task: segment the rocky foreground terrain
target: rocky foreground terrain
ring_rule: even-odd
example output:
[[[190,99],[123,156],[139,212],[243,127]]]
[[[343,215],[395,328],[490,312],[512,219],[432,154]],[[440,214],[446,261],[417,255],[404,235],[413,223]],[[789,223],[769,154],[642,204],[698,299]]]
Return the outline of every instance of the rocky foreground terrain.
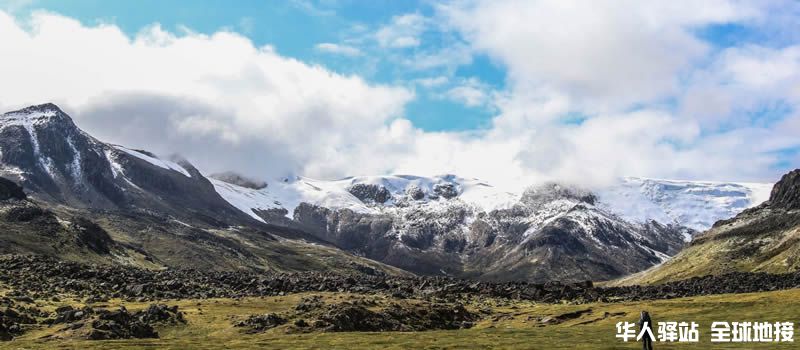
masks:
[[[464,297],[484,297],[526,300],[548,303],[566,302],[577,303],[665,299],[701,295],[781,290],[800,287],[800,272],[786,274],[738,273],[699,277],[659,285],[608,287],[593,286],[592,282],[572,283],[483,282],[442,277],[404,276],[387,275],[375,270],[346,274],[320,272],[263,274],[244,272],[217,272],[182,269],[156,271],[126,267],[84,264],[58,261],[51,258],[35,256],[3,256],[0,260],[0,281],[13,289],[10,295],[44,298],[58,294],[75,295],[94,302],[116,298],[131,301],[148,301],[170,299],[237,298],[251,296],[272,296],[306,292],[340,292],[370,294],[379,293],[401,298],[436,299],[454,300]]]
[[[800,288],[800,272],[779,275],[762,273],[738,273],[694,278],[660,285],[613,287],[598,287],[589,282],[565,284],[555,282],[543,284],[519,282],[492,283],[437,277],[410,277],[394,276],[368,269],[358,273],[340,274],[336,273],[266,274],[243,272],[219,272],[178,269],[157,271],[110,265],[88,265],[39,256],[8,255],[0,257],[0,339],[11,340],[28,330],[43,327],[57,327],[58,331],[47,338],[92,340],[159,337],[154,327],[175,326],[185,322],[179,307],[166,305],[181,300],[237,300],[250,297],[278,297],[310,293],[333,293],[337,295],[356,295],[345,301],[324,301],[318,297],[303,298],[290,312],[257,314],[230,322],[244,333],[261,332],[275,327],[288,325],[287,331],[296,332],[389,331],[415,331],[470,328],[476,322],[498,316],[491,311],[464,307],[483,300],[507,300],[512,303],[531,302],[550,304],[573,304],[629,302],[729,293],[742,293]],[[549,318],[538,322],[551,323],[581,317],[580,313],[559,315],[563,320]],[[150,305],[145,309],[129,313],[124,303]],[[120,308],[90,307],[86,305],[102,305],[118,299]],[[43,301],[58,306],[49,310],[39,308]]]

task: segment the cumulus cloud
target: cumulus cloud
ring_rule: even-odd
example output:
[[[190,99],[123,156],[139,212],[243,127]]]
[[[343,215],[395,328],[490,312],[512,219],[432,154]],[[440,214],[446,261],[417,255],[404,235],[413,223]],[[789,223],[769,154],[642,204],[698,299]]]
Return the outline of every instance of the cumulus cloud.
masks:
[[[376,32],[375,37],[381,47],[396,48],[406,48],[415,47],[420,45],[420,36],[426,29],[428,25],[427,18],[419,14],[404,14],[406,15],[395,16],[390,23],[382,27]]]
[[[489,87],[484,84],[474,77],[472,78],[466,79],[456,86],[451,88],[445,93],[445,97],[449,99],[463,104],[469,107],[478,107],[483,106],[490,102],[491,97],[488,91]]]
[[[400,60],[404,66],[417,70],[427,70],[441,68],[451,72],[458,67],[471,63],[473,58],[473,52],[469,46],[461,42],[456,42],[450,45],[420,51],[413,53],[410,57],[406,57]]]
[[[689,84],[681,99],[681,112],[684,117],[698,120],[705,126],[709,128],[747,125],[753,122],[752,112],[768,112],[772,109],[796,108],[800,103],[800,46],[794,45],[781,48],[771,48],[751,44],[743,46],[724,49],[708,67],[693,73],[688,80]]]
[[[209,36],[190,32],[180,35],[168,32],[156,25],[141,31],[136,37],[129,37],[112,25],[85,26],[67,17],[38,12],[23,26],[5,13],[0,13],[0,30],[2,34],[0,74],[8,84],[0,84],[0,95],[4,105],[19,106],[53,100],[70,110],[82,127],[108,140],[161,153],[179,152],[193,160],[204,170],[215,171],[233,167],[252,174],[272,174],[276,172],[302,172],[304,166],[332,150],[343,148],[386,126],[392,119],[402,117],[404,105],[413,97],[413,92],[401,87],[370,84],[356,76],[345,76],[280,55],[269,47],[256,47],[247,39],[232,32],[219,32]],[[229,154],[240,162],[209,154]],[[323,176],[340,174],[315,174]]]
[[[449,82],[449,78],[446,76],[435,76],[437,77],[420,78],[415,80],[415,83],[427,88],[430,88],[440,86]]]
[[[318,51],[334,54],[353,57],[362,55],[362,51],[357,48],[352,46],[332,43],[320,43],[315,46]]]
[[[577,107],[594,111],[611,111],[635,104],[654,101],[677,91],[680,73],[708,54],[709,46],[693,34],[694,30],[705,25],[730,22],[754,15],[751,10],[723,0],[698,2],[680,1],[593,1],[591,5],[578,1],[535,1],[510,0],[506,1],[470,1],[441,6],[441,12],[451,26],[465,35],[476,50],[487,53],[508,67],[511,82],[517,90],[553,89],[563,93]]]
[[[265,179],[292,174],[329,178],[358,174],[408,173],[424,175],[451,173],[484,179],[502,186],[521,186],[546,179],[601,185],[622,176],[731,180],[772,180],[780,172],[773,165],[787,160],[779,152],[799,145],[800,59],[796,45],[766,47],[753,44],[717,50],[697,35],[697,29],[712,24],[751,21],[764,23],[763,14],[749,3],[717,1],[689,5],[678,2],[594,2],[590,9],[583,2],[495,0],[451,3],[437,7],[436,20],[416,14],[398,16],[376,34],[374,42],[387,48],[409,48],[433,22],[443,23],[440,29],[460,33],[451,46],[410,50],[409,63],[432,67],[450,66],[448,73],[471,61],[476,52],[488,55],[507,72],[505,86],[492,91],[478,81],[440,73],[394,85],[369,83],[359,76],[337,74],[324,67],[283,56],[269,46],[257,47],[240,34],[222,31],[210,35],[168,32],[155,25],[132,37],[107,24],[88,26],[56,14],[38,13],[21,23],[0,12],[0,74],[8,84],[0,84],[0,107],[7,109],[51,100],[63,105],[83,128],[105,140],[160,153],[181,153],[207,172],[234,170]],[[472,106],[489,105],[498,112],[487,129],[455,132],[430,132],[419,129],[405,116],[405,106],[415,98],[415,85]],[[752,114],[772,105],[787,106],[782,113],[754,122]]]

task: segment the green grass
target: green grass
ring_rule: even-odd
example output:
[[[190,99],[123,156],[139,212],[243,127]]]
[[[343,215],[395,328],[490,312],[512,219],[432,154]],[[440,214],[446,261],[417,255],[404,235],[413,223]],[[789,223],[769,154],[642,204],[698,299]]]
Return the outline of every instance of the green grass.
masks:
[[[0,343],[0,349],[217,349],[221,348],[242,349],[249,348],[272,349],[513,349],[639,349],[641,344],[633,342],[624,343],[615,338],[615,323],[621,321],[636,321],[640,310],[645,309],[650,311],[655,321],[694,321],[700,324],[700,343],[655,343],[655,349],[782,349],[799,348],[800,344],[780,343],[711,344],[709,330],[712,321],[800,321],[800,289],[774,292],[713,296],[642,302],[576,305],[554,305],[498,300],[483,300],[470,303],[468,307],[474,309],[491,307],[494,313],[471,329],[451,331],[364,333],[321,333],[289,334],[285,325],[260,334],[244,334],[241,329],[232,326],[234,322],[251,314],[288,311],[294,307],[301,297],[311,293],[264,298],[164,301],[170,305],[178,304],[185,313],[189,324],[160,330],[161,338],[149,340],[97,341],[71,340],[41,340],[43,336],[54,333],[57,327],[34,330],[11,342]],[[536,317],[561,314],[591,307],[592,312],[561,324],[537,327]],[[329,301],[339,301],[361,297],[347,294],[312,293],[324,296]],[[144,308],[147,303],[125,303],[129,310]],[[625,316],[602,319],[604,312],[615,313],[624,312]],[[40,303],[43,308],[56,307],[51,303]],[[108,302],[108,306],[116,306],[116,302]]]

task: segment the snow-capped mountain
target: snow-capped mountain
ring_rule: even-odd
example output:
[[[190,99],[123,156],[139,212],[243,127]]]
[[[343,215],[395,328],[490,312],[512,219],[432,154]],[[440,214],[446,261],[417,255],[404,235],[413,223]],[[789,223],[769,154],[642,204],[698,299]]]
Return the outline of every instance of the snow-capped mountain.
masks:
[[[770,185],[624,178],[616,184],[597,191],[589,191],[573,186],[546,184],[515,192],[504,191],[483,181],[450,175],[427,177],[404,175],[360,176],[331,181],[316,180],[302,177],[273,182],[257,189],[212,179],[217,192],[234,206],[261,221],[274,223],[277,217],[287,217],[323,239],[350,251],[418,273],[480,276],[489,279],[519,278],[533,280],[563,279],[572,280],[618,277],[662,262],[678,251],[695,233],[762,201]]]
[[[575,187],[552,184],[544,184],[517,193],[505,191],[479,180],[449,175],[431,177],[394,175],[353,177],[332,181],[323,181],[300,177],[271,183],[260,190],[213,179],[212,183],[223,198],[255,218],[267,222],[275,222],[276,216],[289,217],[320,238],[355,253],[418,273],[481,277],[487,279],[574,280],[609,278],[639,270],[661,262],[679,250],[687,229],[672,223],[660,224],[652,221],[630,222],[599,205],[595,194]]]
[[[159,157],[149,152],[101,142],[79,129],[66,114],[52,104],[34,106],[0,116],[0,176],[17,181],[37,200],[88,212],[124,232],[136,233],[125,240],[138,244],[137,252],[156,251],[163,259],[172,260],[176,249],[164,250],[160,244],[167,236],[175,246],[189,246],[217,257],[216,261],[239,261],[249,265],[260,265],[274,257],[274,252],[264,247],[280,245],[264,231],[277,232],[285,238],[299,238],[331,244],[346,251],[413,272],[499,280],[519,279],[542,281],[555,279],[570,281],[613,278],[646,269],[677,253],[690,234],[757,202],[762,194],[760,185],[689,182],[628,178],[609,188],[593,191],[557,183],[542,184],[509,192],[484,181],[451,175],[427,177],[406,175],[362,176],[329,181],[299,177],[266,183],[227,172],[207,177],[181,157]],[[183,259],[202,257],[198,253],[181,248]],[[277,251],[293,251],[283,245]]]
[[[0,115],[0,176],[5,187],[25,192],[26,196],[0,196],[0,254],[40,254],[96,263],[119,263],[155,268],[192,266],[197,268],[227,270],[316,271],[329,269],[339,271],[400,271],[395,268],[354,256],[299,230],[263,224],[232,206],[216,192],[214,185],[189,162],[179,157],[159,157],[149,152],[101,142],[78,128],[70,117],[53,104],[43,104]]]
[[[736,272],[763,272],[783,274],[800,271],[800,169],[796,169],[784,175],[771,189],[768,200],[755,207],[747,209],[730,218],[716,222],[710,229],[697,236],[688,247],[665,263],[640,273],[635,274],[615,282],[621,284],[661,283],[703,276]]]
[[[212,178],[211,180],[219,194],[234,206],[259,220],[265,220],[256,213],[268,210],[285,210],[285,215],[291,218],[295,209],[302,203],[306,203],[331,209],[348,209],[357,213],[370,214],[378,214],[385,210],[412,205],[427,207],[442,205],[450,198],[457,197],[461,201],[476,206],[486,212],[497,209],[511,208],[519,199],[520,194],[502,191],[476,179],[465,179],[450,175],[427,177],[404,175],[390,175],[388,176],[362,176],[330,181],[318,180],[302,177],[269,183],[266,187],[258,189],[251,188]]]
[[[640,222],[648,220],[654,220],[664,223],[674,223],[699,231],[709,229],[716,221],[732,217],[743,210],[768,200],[773,184],[757,183],[732,183],[705,181],[691,181],[665,180],[629,177],[621,180],[617,185],[601,190],[599,194],[604,207],[630,220]]]
[[[216,220],[225,218],[241,221],[250,221],[248,217],[236,210],[218,195],[209,181],[189,162],[180,158],[162,159],[148,152],[102,142],[89,135],[77,127],[69,116],[53,104],[43,104],[0,115],[0,175],[14,180],[20,183],[37,198],[78,208],[87,208],[108,210],[125,209],[139,209],[159,212],[178,217],[205,217]]]
[[[497,209],[509,209],[521,199],[524,188],[517,192],[505,191],[477,179],[467,179],[451,175],[428,177],[404,175],[389,175],[385,176],[361,176],[329,181],[318,180],[302,177],[273,182],[261,188],[254,189],[215,179],[211,180],[219,194],[237,208],[259,220],[264,220],[256,212],[267,210],[279,210],[291,218],[295,208],[303,202],[331,209],[349,209],[358,213],[378,214],[399,206],[431,207],[445,203],[448,199],[437,194],[437,189],[452,188],[460,201],[487,212]],[[643,223],[653,220],[663,224],[676,224],[699,232],[710,228],[714,222],[731,217],[745,209],[759,204],[767,199],[773,184],[667,180],[627,177],[612,185],[595,191],[599,207],[632,222]],[[377,200],[350,190],[358,187],[369,188],[374,186],[378,192]]]

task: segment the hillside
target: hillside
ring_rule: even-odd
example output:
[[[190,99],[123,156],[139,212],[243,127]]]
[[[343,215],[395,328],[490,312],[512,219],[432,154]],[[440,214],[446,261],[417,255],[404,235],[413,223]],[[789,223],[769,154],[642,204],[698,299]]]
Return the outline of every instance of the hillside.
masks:
[[[306,271],[327,269],[356,271],[365,267],[392,273],[401,273],[397,269],[348,254],[301,231],[267,225],[249,217],[220,197],[209,180],[187,161],[178,157],[160,158],[151,153],[102,142],[77,127],[69,116],[53,104],[43,104],[0,115],[0,174],[5,195],[0,198],[0,253],[40,254],[80,261],[159,268],[192,266],[212,270]],[[23,191],[27,196],[13,195]]]
[[[66,113],[53,104],[42,104],[3,114],[0,118],[0,176],[21,184],[29,198],[0,202],[1,253],[35,253],[83,261],[124,264],[154,268],[192,266],[214,270],[314,271],[323,269],[346,270],[374,269],[397,274],[401,269],[412,273],[496,281],[521,280],[541,282],[556,280],[568,282],[611,279],[631,274],[661,263],[679,251],[694,234],[714,221],[760,202],[762,185],[625,178],[609,188],[589,189],[574,184],[544,183],[517,190],[455,175],[425,177],[410,175],[359,176],[330,181],[296,177],[272,181],[252,180],[231,171],[207,176],[180,155],[161,157],[147,151],[104,142],[81,130]]]
[[[766,184],[703,182],[626,178],[611,186],[594,191],[572,185],[549,183],[514,191],[479,180],[450,175],[429,177],[406,175],[381,176],[360,176],[328,181],[300,177],[275,181],[259,187],[248,186],[241,176],[235,177],[242,185],[222,179],[211,179],[218,193],[230,203],[255,219],[276,224],[297,227],[351,252],[417,273],[496,280],[522,279],[542,282],[555,279],[570,281],[613,278],[636,272],[664,261],[675,253],[698,231],[709,227],[712,223],[763,201]]]
[[[712,228],[695,238],[688,247],[671,259],[661,265],[615,282],[621,284],[657,283],[678,280],[695,276],[726,273],[734,271],[783,273],[797,271],[800,267],[800,168],[784,175],[772,189],[769,200],[759,206],[746,210],[732,218],[716,222]]]

